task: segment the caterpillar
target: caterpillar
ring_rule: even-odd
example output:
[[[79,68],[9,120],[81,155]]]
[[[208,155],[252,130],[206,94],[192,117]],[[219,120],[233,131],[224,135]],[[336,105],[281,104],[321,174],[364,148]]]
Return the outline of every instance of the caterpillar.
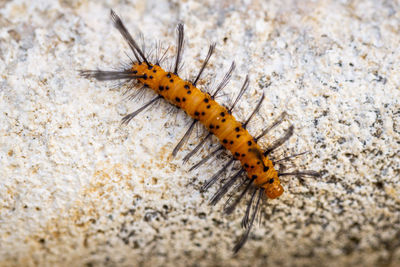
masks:
[[[280,176],[291,175],[300,176],[304,175],[318,176],[318,172],[310,171],[279,173],[274,167],[275,162],[268,158],[270,153],[285,142],[293,133],[293,124],[288,128],[283,136],[271,144],[267,149],[263,149],[258,145],[257,141],[275,127],[280,124],[286,115],[285,111],[268,127],[262,130],[260,135],[253,137],[246,128],[252,118],[259,110],[264,99],[264,93],[261,97],[253,111],[244,123],[237,121],[232,112],[239,100],[249,87],[249,76],[246,77],[240,90],[232,105],[228,107],[219,104],[215,99],[217,95],[227,84],[235,68],[234,61],[217,87],[211,94],[198,89],[197,84],[215,49],[216,43],[211,44],[205,59],[195,79],[191,81],[182,79],[178,73],[181,67],[184,39],[184,24],[177,24],[177,50],[172,71],[166,71],[160,66],[165,57],[167,50],[160,56],[157,52],[156,60],[152,60],[138,44],[128,31],[119,16],[111,9],[111,17],[114,26],[120,33],[128,44],[133,56],[130,60],[129,66],[121,70],[114,71],[98,70],[80,70],[80,75],[87,78],[94,78],[101,81],[122,80],[128,85],[128,90],[134,90],[132,98],[137,94],[137,90],[148,88],[153,90],[158,95],[138,109],[122,118],[122,124],[127,124],[142,111],[162,99],[185,111],[194,120],[180,141],[171,153],[174,157],[189,137],[196,123],[201,123],[209,132],[205,138],[183,159],[186,163],[213,134],[220,140],[220,145],[207,156],[191,168],[190,171],[198,167],[225,149],[229,151],[233,157],[221,169],[202,185],[201,191],[205,191],[217,181],[221,176],[236,160],[240,162],[241,168],[228,178],[212,197],[210,203],[214,206],[232,187],[236,181],[243,179],[236,188],[244,188],[236,199],[232,200],[233,195],[230,196],[224,208],[225,214],[231,214],[246,194],[250,193],[250,198],[241,224],[245,231],[233,249],[234,253],[238,252],[246,242],[260,206],[261,200],[265,198],[274,199],[282,195],[284,191],[280,180]],[[305,154],[305,151],[280,160],[285,160]]]

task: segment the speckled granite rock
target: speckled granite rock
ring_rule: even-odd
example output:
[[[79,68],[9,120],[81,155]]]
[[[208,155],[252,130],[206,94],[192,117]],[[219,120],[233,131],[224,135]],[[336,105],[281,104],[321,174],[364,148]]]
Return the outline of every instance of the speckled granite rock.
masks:
[[[0,1],[0,266],[7,266],[341,266],[398,266],[400,262],[400,72],[400,5],[394,1],[211,1],[92,1],[21,1]],[[170,153],[190,121],[182,112],[171,113],[167,103],[140,115],[126,127],[120,126],[120,117],[142,104],[125,101],[116,85],[87,80],[77,76],[77,70],[120,65],[125,59],[126,46],[108,18],[110,7],[119,13],[133,33],[142,30],[147,40],[159,40],[166,44],[174,44],[176,23],[185,22],[187,35],[184,76],[189,78],[199,68],[209,43],[216,40],[218,46],[201,86],[217,83],[212,74],[221,77],[233,58],[239,67],[225,92],[231,97],[236,93],[245,75],[250,74],[252,90],[244,97],[235,114],[241,119],[250,113],[261,92],[265,92],[267,98],[250,130],[255,133],[283,111],[288,111],[289,119],[263,141],[267,143],[280,136],[291,122],[296,126],[295,136],[274,154],[275,158],[307,150],[312,152],[293,161],[294,169],[313,169],[323,172],[321,179],[287,177],[283,182],[286,192],[280,199],[265,202],[261,221],[240,253],[232,255],[231,248],[241,233],[240,224],[245,204],[230,217],[221,216],[221,206],[209,207],[207,203],[215,188],[206,193],[199,193],[198,188],[225,160],[220,159],[189,173],[189,166],[205,155],[209,148],[198,155],[187,165],[182,165],[182,157],[197,144],[195,135],[174,160]]]

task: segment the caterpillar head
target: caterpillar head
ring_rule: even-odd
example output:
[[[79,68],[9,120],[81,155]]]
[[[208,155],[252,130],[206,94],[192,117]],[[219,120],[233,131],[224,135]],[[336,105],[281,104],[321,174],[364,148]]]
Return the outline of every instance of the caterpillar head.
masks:
[[[265,189],[264,191],[268,198],[273,199],[277,198],[278,197],[283,194],[284,190],[281,184],[276,171],[273,167],[273,163],[268,159],[268,157],[263,155],[260,150],[255,148],[256,149],[252,149],[249,151],[253,152],[262,164],[263,168],[263,175],[261,175],[260,180],[259,179],[261,186]]]
[[[277,178],[271,178],[268,183],[264,186],[265,190],[265,194],[271,199],[274,199],[280,196],[284,191],[279,179]]]

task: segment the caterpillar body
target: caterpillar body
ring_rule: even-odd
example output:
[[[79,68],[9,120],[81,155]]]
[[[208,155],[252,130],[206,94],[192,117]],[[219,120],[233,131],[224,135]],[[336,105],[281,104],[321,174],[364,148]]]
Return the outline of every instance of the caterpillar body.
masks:
[[[174,156],[189,137],[194,126],[198,121],[205,126],[209,133],[192,152],[183,159],[186,161],[199,150],[202,144],[213,134],[219,139],[221,145],[191,169],[196,168],[223,149],[229,150],[233,157],[227,164],[202,186],[202,190],[206,190],[219,179],[221,174],[236,160],[240,161],[242,168],[226,181],[211,199],[211,204],[216,204],[229,190],[235,182],[245,174],[248,179],[243,179],[239,186],[244,188],[239,197],[226,205],[224,211],[228,214],[232,213],[236,206],[248,191],[251,196],[241,225],[247,229],[233,249],[235,253],[243,246],[247,239],[259,208],[261,199],[264,195],[271,199],[277,198],[284,192],[279,177],[286,175],[303,175],[318,176],[317,172],[311,171],[280,173],[274,168],[274,163],[268,158],[268,154],[287,140],[293,133],[293,126],[289,127],[284,136],[275,141],[270,147],[264,150],[257,144],[258,140],[283,120],[285,112],[270,126],[264,129],[260,135],[253,137],[246,128],[253,115],[258,111],[265,96],[263,95],[252,113],[245,123],[238,122],[232,114],[232,110],[249,85],[249,80],[247,76],[237,97],[230,108],[225,107],[216,102],[214,98],[227,84],[235,67],[233,62],[231,67],[213,94],[206,93],[195,86],[200,78],[215,48],[215,44],[210,45],[209,51],[197,76],[193,81],[184,80],[178,74],[183,50],[184,30],[183,24],[179,24],[177,28],[178,35],[177,46],[177,52],[173,71],[166,71],[160,65],[161,59],[156,59],[155,63],[152,63],[130,34],[117,14],[111,9],[111,17],[115,26],[127,42],[136,60],[131,60],[130,67],[120,71],[87,70],[81,71],[81,75],[87,78],[95,78],[102,81],[109,80],[125,80],[153,90],[157,96],[137,110],[125,116],[121,121],[126,124],[142,111],[160,99],[164,99],[183,110],[194,119],[188,130],[173,151]],[[301,153],[290,157],[305,154]]]

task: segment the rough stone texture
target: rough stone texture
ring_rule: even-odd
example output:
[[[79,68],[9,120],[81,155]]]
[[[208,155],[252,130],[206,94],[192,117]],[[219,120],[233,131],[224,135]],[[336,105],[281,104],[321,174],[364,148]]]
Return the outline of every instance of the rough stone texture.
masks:
[[[400,72],[400,7],[397,1],[264,1],[260,0],[186,1],[151,0],[147,1],[3,1],[0,8],[0,266],[11,266],[279,266],[398,266],[400,262]],[[283,178],[286,193],[278,199],[264,203],[261,223],[255,227],[247,245],[234,257],[230,251],[241,232],[240,221],[245,209],[245,203],[230,217],[222,216],[221,205],[212,208],[206,204],[217,186],[205,193],[198,193],[199,186],[223,164],[224,158],[218,159],[189,174],[189,166],[211,151],[208,147],[187,165],[182,165],[182,157],[194,147],[203,133],[201,127],[175,159],[170,153],[190,122],[182,112],[170,112],[170,105],[163,103],[137,117],[126,127],[120,126],[120,117],[141,105],[149,95],[136,102],[125,101],[118,85],[82,79],[77,73],[78,69],[111,68],[128,61],[124,52],[129,50],[109,20],[110,7],[120,14],[133,33],[143,31],[146,41],[159,40],[166,45],[174,44],[176,23],[185,22],[187,38],[182,76],[191,78],[199,68],[211,40],[218,43],[217,51],[200,85],[203,89],[217,82],[234,58],[238,67],[220,102],[236,94],[245,74],[250,73],[251,90],[246,94],[235,113],[240,119],[249,114],[263,90],[267,98],[249,131],[255,133],[285,110],[289,118],[264,140],[265,145],[281,135],[291,122],[295,125],[295,136],[273,154],[275,158],[307,150],[312,152],[287,164],[290,169],[313,169],[323,172],[322,178]]]

